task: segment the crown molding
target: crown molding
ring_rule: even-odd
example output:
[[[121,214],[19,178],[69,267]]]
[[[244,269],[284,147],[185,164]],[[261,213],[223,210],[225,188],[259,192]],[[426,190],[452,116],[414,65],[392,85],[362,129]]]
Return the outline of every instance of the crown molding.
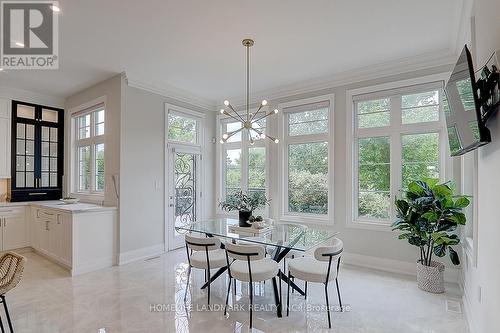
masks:
[[[291,96],[310,93],[327,89],[332,89],[337,87],[390,76],[436,67],[455,64],[456,60],[456,55],[448,51],[427,54],[423,54],[415,56],[345,71],[330,75],[304,81],[271,89],[253,92],[250,104],[260,103],[261,99],[275,100]],[[193,105],[209,111],[216,111],[220,106],[218,101],[200,97],[187,91],[167,84],[157,85],[149,84],[132,77],[125,73],[121,74],[128,86],[133,87],[147,91],[185,103]],[[239,109],[245,102],[243,95],[230,98],[229,99],[234,106]]]
[[[375,65],[362,67],[314,79],[308,80],[274,89],[269,89],[265,91],[257,91],[252,94],[251,104],[258,103],[263,99],[274,100],[296,95],[311,93],[326,89],[330,89],[342,86],[385,77],[436,67],[455,64],[456,60],[456,56],[448,51],[420,55],[382,63]],[[240,106],[244,104],[244,96],[237,96],[229,99],[233,105]]]
[[[60,108],[64,108],[65,102],[65,98],[48,95],[34,92],[22,89],[15,88],[10,86],[0,85],[0,97],[13,100],[17,100],[35,104],[39,104],[47,106],[55,107]]]
[[[121,74],[128,86],[144,90],[153,93],[185,103],[201,108],[208,111],[215,111],[217,106],[214,100],[209,99],[201,97],[183,89],[178,88],[168,84],[162,83],[161,85],[157,85],[145,82],[139,79],[122,72]]]

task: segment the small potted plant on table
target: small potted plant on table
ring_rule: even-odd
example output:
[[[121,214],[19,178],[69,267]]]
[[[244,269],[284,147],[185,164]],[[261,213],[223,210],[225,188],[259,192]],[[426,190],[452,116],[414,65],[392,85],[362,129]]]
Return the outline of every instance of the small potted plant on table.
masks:
[[[252,192],[247,194],[241,191],[227,196],[225,201],[218,203],[222,210],[228,211],[232,211],[239,210],[239,226],[246,227],[252,226],[248,222],[254,211],[265,206],[270,202],[263,193],[259,192]]]
[[[411,182],[408,186],[402,199],[396,199],[397,220],[392,224],[393,230],[398,230],[402,232],[398,238],[402,240],[406,239],[409,244],[419,247],[420,257],[417,263],[417,277],[418,287],[423,290],[434,293],[444,293],[444,265],[439,262],[433,261],[433,254],[437,257],[443,257],[447,254],[454,265],[460,265],[458,253],[451,247],[459,244],[460,240],[458,235],[454,233],[459,225],[465,225],[467,219],[462,211],[471,202],[464,196],[454,196],[452,187],[448,183],[438,184],[439,179],[424,179],[424,180]]]

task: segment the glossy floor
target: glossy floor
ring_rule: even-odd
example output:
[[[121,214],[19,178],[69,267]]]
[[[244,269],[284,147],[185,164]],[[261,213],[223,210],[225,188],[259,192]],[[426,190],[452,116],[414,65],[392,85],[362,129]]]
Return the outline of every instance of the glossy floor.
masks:
[[[183,299],[186,282],[186,266],[185,251],[173,251],[158,258],[103,270],[71,278],[65,270],[34,253],[27,253],[28,261],[23,280],[16,289],[6,295],[16,332],[56,333],[61,332],[109,333],[114,332],[248,332],[248,289],[246,285],[237,285],[237,296],[231,296],[232,309],[226,319],[223,314],[223,307],[227,287],[225,278],[218,278],[212,289],[212,309],[206,307],[207,293],[199,289],[204,280],[203,271],[194,270],[188,301],[190,308],[186,310],[183,304]],[[445,295],[428,294],[417,289],[413,280],[409,277],[345,266],[341,271],[340,281],[343,300],[349,311],[332,313],[333,332],[341,333],[368,332],[419,332],[432,333],[445,332],[468,333],[467,325],[462,314],[447,310],[446,302],[459,300],[458,291],[450,287]],[[325,304],[323,286],[310,284],[307,300],[295,293],[291,298],[292,310],[289,317],[276,318],[271,282],[255,289],[254,332],[310,332],[327,331],[327,315],[320,307]],[[338,304],[333,284],[330,290],[331,303]],[[286,300],[286,289],[283,283],[283,295]]]

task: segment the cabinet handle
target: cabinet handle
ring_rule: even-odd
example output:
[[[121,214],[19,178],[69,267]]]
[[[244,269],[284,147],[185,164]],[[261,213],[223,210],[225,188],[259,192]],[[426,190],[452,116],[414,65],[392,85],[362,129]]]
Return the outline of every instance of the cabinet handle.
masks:
[[[27,195],[33,196],[38,195],[47,195],[47,192],[32,192]]]

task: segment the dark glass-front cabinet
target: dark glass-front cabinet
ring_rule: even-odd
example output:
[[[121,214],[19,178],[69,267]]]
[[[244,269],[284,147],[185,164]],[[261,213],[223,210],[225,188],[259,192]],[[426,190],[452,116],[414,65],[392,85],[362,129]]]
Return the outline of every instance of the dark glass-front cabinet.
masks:
[[[12,164],[11,187],[11,201],[55,200],[60,199],[62,195],[64,119],[64,110],[17,101],[12,101]]]

